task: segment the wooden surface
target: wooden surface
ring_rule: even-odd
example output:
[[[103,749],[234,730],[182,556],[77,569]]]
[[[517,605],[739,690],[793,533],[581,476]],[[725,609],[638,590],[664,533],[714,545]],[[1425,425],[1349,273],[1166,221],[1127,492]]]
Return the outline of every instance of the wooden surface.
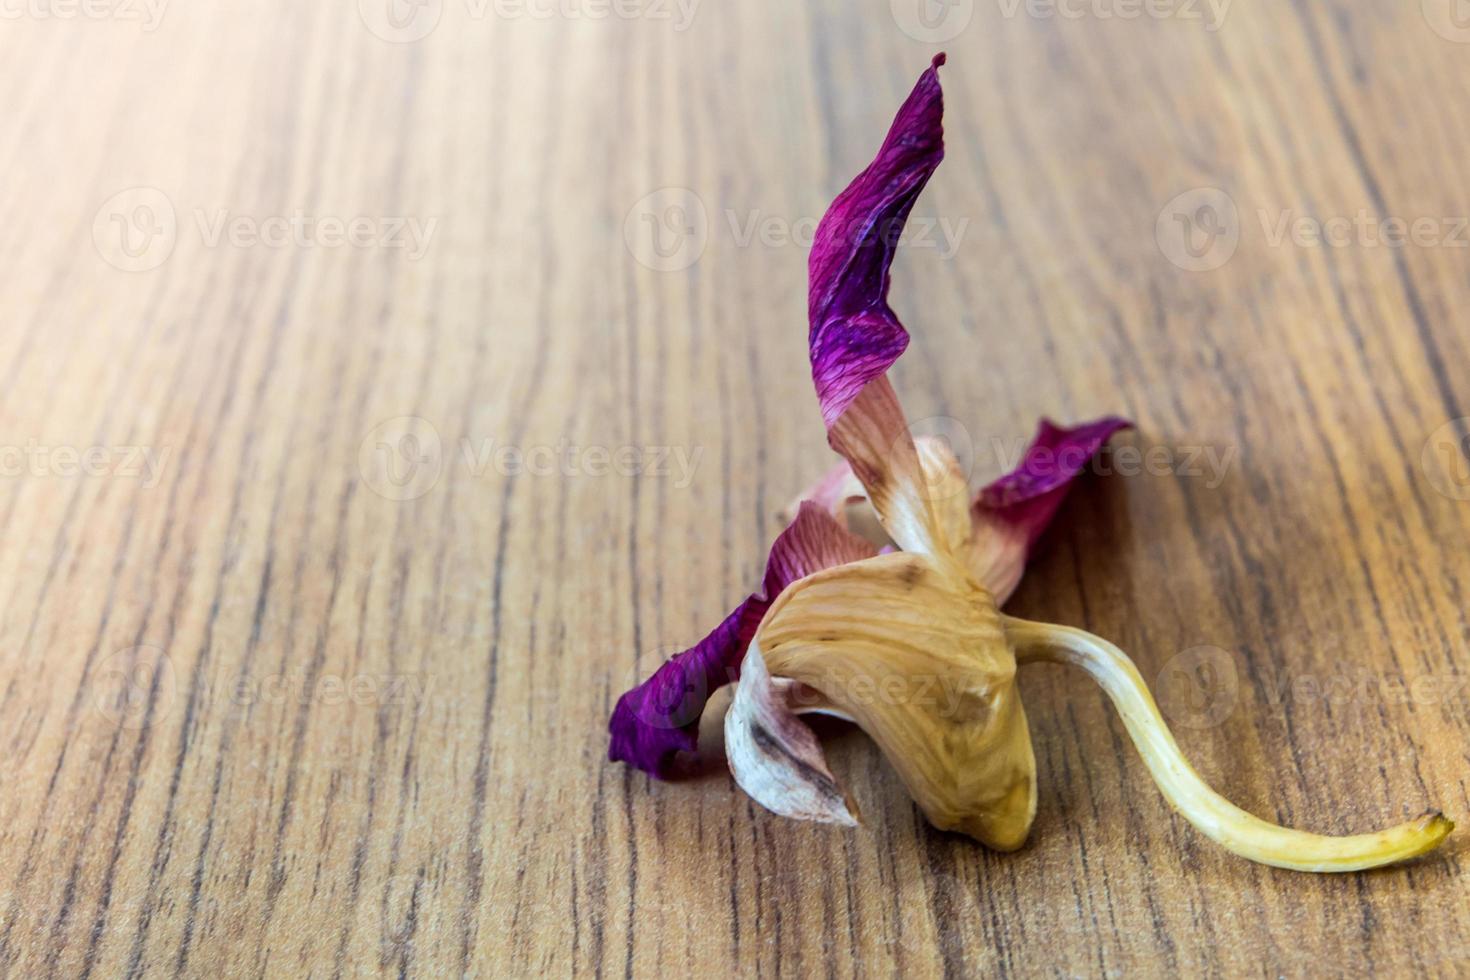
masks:
[[[379,6],[348,3],[173,4],[150,26],[118,4],[67,19],[14,5],[0,29],[5,191],[0,199],[0,443],[0,963],[10,975],[700,974],[1299,974],[1321,970],[1462,973],[1470,954],[1462,829],[1439,854],[1408,868],[1334,878],[1270,871],[1224,854],[1168,811],[1101,695],[1082,676],[1039,666],[1021,677],[1042,780],[1029,845],[1006,856],[928,829],[861,732],[824,728],[834,767],[868,818],[856,833],[781,821],[749,803],[719,767],[686,784],[659,784],[605,759],[605,720],[616,694],[715,623],[756,582],[781,504],[830,463],[805,361],[805,231],[872,153],[894,109],[937,47],[902,3],[709,3],[599,19],[446,1],[395,35]],[[1262,815],[1328,833],[1368,830],[1433,808],[1467,817],[1470,476],[1448,471],[1470,407],[1470,250],[1463,222],[1470,209],[1470,50],[1441,3],[1247,3],[1126,19],[1103,0],[1059,12],[964,0],[942,18],[949,153],[916,213],[958,233],[950,247],[901,249],[893,296],[915,339],[893,376],[911,418],[972,441],[977,485],[1046,413],[1066,421],[1119,411],[1141,427],[1119,444],[1162,451],[1143,472],[1092,479],[1073,496],[1009,610],[1093,630],[1130,650],[1175,719],[1184,749],[1222,793]],[[1280,218],[1431,218],[1438,236],[1400,247],[1275,235]],[[1185,251],[1175,212],[1225,235]],[[1184,457],[1204,448],[1229,461],[1220,474]],[[328,223],[270,238],[295,213]],[[330,227],[363,216],[354,245]]]

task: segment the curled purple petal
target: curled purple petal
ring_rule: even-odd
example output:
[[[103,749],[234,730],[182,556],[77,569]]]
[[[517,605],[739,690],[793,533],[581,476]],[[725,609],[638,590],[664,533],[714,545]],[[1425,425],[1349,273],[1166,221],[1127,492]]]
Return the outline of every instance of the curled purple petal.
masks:
[[[887,303],[891,262],[910,209],[943,156],[942,120],[943,102],[937,70],[946,57],[937,55],[898,112],[874,161],[836,198],[817,228],[809,261],[809,344],[813,375],[825,423],[830,428],[869,382],[885,373],[907,347],[908,334]]]
[[[971,573],[992,592],[997,602],[1003,604],[1018,586],[1033,547],[1051,521],[1074,480],[1113,433],[1132,424],[1117,417],[1106,417],[1071,428],[1061,428],[1043,418],[1036,437],[1017,468],[983,488],[971,509],[972,533],[968,555]]]
[[[844,529],[827,510],[805,501],[793,521],[774,542],[770,551],[761,590],[748,597],[699,643],[665,662],[647,681],[621,695],[609,722],[610,737],[609,760],[624,761],[661,779],[675,775],[678,753],[696,751],[700,716],[709,697],[717,689],[738,679],[742,659],[770,604],[788,584],[819,570],[872,556],[873,546]]]
[[[975,504],[976,516],[986,516],[1024,531],[1025,546],[1029,549],[1046,529],[1073,482],[1086,468],[1095,455],[1114,433],[1133,426],[1125,419],[1109,416],[1069,428],[1057,426],[1048,419],[1041,419],[1037,434],[1017,468],[995,480],[980,491]]]

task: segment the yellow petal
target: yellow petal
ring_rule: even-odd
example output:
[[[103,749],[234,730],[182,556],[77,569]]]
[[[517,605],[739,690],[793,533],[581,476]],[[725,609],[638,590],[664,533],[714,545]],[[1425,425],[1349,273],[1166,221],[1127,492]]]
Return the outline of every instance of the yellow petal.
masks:
[[[954,562],[914,553],[894,553],[819,572],[788,587],[770,609],[747,657],[736,699],[753,700],[771,676],[792,679],[819,692],[824,705],[856,721],[878,744],[928,819],[938,828],[966,833],[997,849],[1010,850],[1023,843],[1035,812],[1035,766],[1023,711],[1014,682],[1015,662],[992,598]],[[759,802],[780,813],[794,810],[774,792],[763,789],[743,758],[731,757],[736,778]],[[751,742],[750,733],[731,729],[749,725],[749,714],[727,715],[727,743]]]

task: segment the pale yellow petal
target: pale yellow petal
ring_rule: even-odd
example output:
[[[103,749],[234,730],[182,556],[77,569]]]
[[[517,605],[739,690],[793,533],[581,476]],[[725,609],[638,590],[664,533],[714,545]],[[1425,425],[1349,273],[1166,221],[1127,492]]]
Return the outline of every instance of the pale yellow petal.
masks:
[[[894,553],[820,572],[789,586],[769,611],[750,651],[763,657],[749,682],[754,694],[764,682],[761,673],[792,679],[819,691],[828,706],[855,721],[876,741],[926,816],[938,828],[966,833],[997,849],[1013,849],[1023,843],[1035,811],[1035,766],[1025,719],[1014,682],[1015,665],[996,609],[987,592],[951,562],[915,553]],[[727,722],[727,741],[749,740],[749,733],[730,732],[730,725],[749,725],[742,719]],[[748,781],[737,767],[736,777],[744,787]]]
[[[895,392],[885,377],[871,381],[829,429],[829,444],[848,461],[856,478],[861,482],[886,532],[901,550],[935,555],[947,552],[947,521],[941,517],[927,489],[927,482],[915,444]]]

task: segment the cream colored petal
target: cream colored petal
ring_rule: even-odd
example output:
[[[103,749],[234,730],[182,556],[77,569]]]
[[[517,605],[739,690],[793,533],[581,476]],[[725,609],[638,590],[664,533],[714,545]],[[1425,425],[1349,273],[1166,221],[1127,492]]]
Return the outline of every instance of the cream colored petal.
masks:
[[[914,442],[920,465],[921,481],[921,492],[928,500],[930,512],[942,539],[950,552],[963,559],[972,537],[972,524],[969,489],[966,478],[947,440],[933,437],[921,437]]]
[[[836,463],[819,479],[791,501],[777,515],[780,520],[787,523],[794,519],[803,501],[811,501],[826,510],[845,525],[848,506],[854,504],[867,504],[866,491],[845,460]]]
[[[972,506],[969,485],[950,447],[944,440],[929,435],[913,439],[922,475],[921,491],[931,502],[934,517],[942,526],[941,536],[949,543],[951,551],[964,563],[973,578],[988,589],[1000,605],[1015,591],[1024,571],[1028,547],[1025,528],[1001,519],[995,512]],[[847,527],[879,546],[893,543],[881,529],[865,489],[845,461],[836,465],[780,513],[781,520],[788,521],[795,515],[802,500],[811,500],[830,512]]]
[[[962,547],[957,550],[972,575],[989,589],[998,605],[1003,605],[1015,591],[1024,574],[1029,550],[1027,531],[1023,526],[1004,520],[993,512],[980,508],[971,508],[972,528],[971,535]]]
[[[1190,766],[1168,729],[1146,685],[1130,659],[1114,645],[1079,629],[1002,617],[1020,662],[1047,661],[1078,665],[1095,679],[1113,702],[1157,785],[1174,808],[1199,830],[1232,852],[1254,861],[1288,869],[1315,872],[1351,871],[1381,866],[1421,855],[1437,847],[1455,825],[1435,811],[1414,820],[1379,832],[1343,837],[1325,836],[1284,828],[1257,818],[1216,794]]]
[[[859,821],[857,808],[828,769],[821,747],[813,732],[798,717],[789,702],[795,682],[770,677],[757,642],[752,644],[743,661],[740,680],[725,720],[726,752],[730,767],[740,787],[761,805],[783,816],[855,827]]]
[[[885,376],[868,383],[859,395],[829,428],[829,442],[847,461],[864,488],[884,528],[896,545],[904,551],[938,555],[947,551],[946,531],[948,522],[941,517],[931,497],[915,443],[894,390]]]
[[[928,819],[939,828],[966,833],[997,849],[1013,849],[1023,843],[1035,812],[1035,767],[1024,715],[1014,681],[1015,663],[990,596],[952,562],[915,553],[894,553],[820,572],[791,585],[772,606],[751,649],[763,657],[736,695],[754,707],[727,719],[727,743],[753,747],[730,760],[741,787],[774,787],[751,795],[778,813],[811,808],[812,779],[793,803],[781,798],[782,781],[795,778],[748,771],[757,737],[750,731],[767,684],[761,674],[792,679],[819,692],[831,709],[851,718],[876,741]]]

